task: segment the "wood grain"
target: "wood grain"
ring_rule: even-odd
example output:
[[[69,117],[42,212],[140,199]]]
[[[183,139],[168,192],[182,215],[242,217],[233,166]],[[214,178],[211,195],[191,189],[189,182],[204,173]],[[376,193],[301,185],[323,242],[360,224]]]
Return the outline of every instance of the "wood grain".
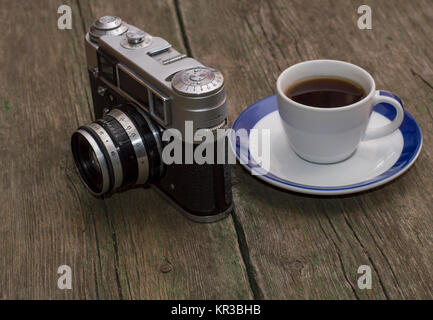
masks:
[[[186,1],[182,0],[68,1],[73,13],[73,30],[57,30],[59,1],[0,1],[0,19],[5,25],[0,38],[0,236],[0,298],[61,299],[261,298],[320,299],[358,299],[433,298],[433,229],[433,74],[432,63],[433,5],[431,0],[406,1],[366,0],[373,10],[373,29],[360,31],[357,27],[359,1],[349,0],[265,1],[253,0]],[[372,73],[379,87],[396,93],[405,101],[405,108],[418,120],[424,135],[423,152],[414,167],[396,181],[378,189],[355,196],[333,197],[309,197],[273,188],[252,177],[238,165],[232,167],[235,214],[222,222],[206,225],[192,223],[181,216],[152,190],[134,190],[101,201],[91,197],[81,184],[74,170],[69,148],[69,137],[76,128],[92,120],[92,105],[85,64],[83,35],[94,18],[106,14],[115,14],[153,34],[165,38],[180,50],[191,54],[203,63],[221,69],[226,79],[231,123],[250,103],[274,93],[274,84],[279,73],[289,65],[308,59],[327,58],[346,60],[362,66]],[[63,264],[71,265],[73,273],[73,290],[57,289],[57,267]],[[373,290],[360,290],[357,286],[357,268],[364,264],[371,266],[373,273]]]
[[[73,13],[73,30],[57,30],[59,1],[10,1],[0,0],[0,18],[6,26],[0,38],[0,98],[1,177],[0,182],[0,232],[2,243],[0,247],[0,299],[129,299],[206,298],[247,299],[252,297],[245,268],[240,253],[233,221],[231,217],[217,224],[203,225],[190,222],[182,216],[152,190],[136,190],[101,201],[94,198],[84,189],[75,172],[69,147],[69,139],[75,128],[92,120],[92,107],[84,53],[83,38],[85,31],[94,18],[106,14],[115,14],[153,34],[163,37],[180,49],[184,49],[174,4],[170,1],[68,1]],[[72,267],[73,290],[58,290],[57,285],[57,268],[63,263]]]
[[[238,165],[233,169],[236,212],[234,218],[255,298],[332,299],[368,299],[433,298],[432,248],[433,236],[433,83],[432,61],[433,3],[427,0],[413,1],[367,1],[361,2],[371,6],[373,14],[373,30],[358,30],[357,25],[359,1],[300,1],[229,1],[220,1],[180,1],[180,7],[191,52],[204,63],[222,70],[226,80],[231,123],[248,105],[259,99],[274,93],[274,84],[280,72],[290,65],[305,60],[323,58],[346,60],[364,67],[375,77],[378,87],[397,93],[403,99],[406,108],[417,120],[424,134],[424,148],[419,159],[412,169],[396,181],[378,189],[353,196],[337,197],[309,197],[272,188],[252,177]],[[357,285],[357,270],[360,265],[369,265],[373,272],[373,290],[360,290]]]

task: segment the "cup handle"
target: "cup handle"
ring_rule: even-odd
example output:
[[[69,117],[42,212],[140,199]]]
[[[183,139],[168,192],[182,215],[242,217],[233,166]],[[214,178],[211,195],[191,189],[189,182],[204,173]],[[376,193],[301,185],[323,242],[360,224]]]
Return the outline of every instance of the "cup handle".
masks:
[[[403,121],[404,117],[404,111],[402,103],[395,95],[386,91],[377,90],[375,93],[374,100],[373,104],[376,105],[380,103],[386,103],[391,105],[395,108],[396,112],[396,116],[392,122],[384,126],[376,128],[367,129],[365,134],[363,140],[369,140],[378,138],[383,137],[390,134],[399,128]]]

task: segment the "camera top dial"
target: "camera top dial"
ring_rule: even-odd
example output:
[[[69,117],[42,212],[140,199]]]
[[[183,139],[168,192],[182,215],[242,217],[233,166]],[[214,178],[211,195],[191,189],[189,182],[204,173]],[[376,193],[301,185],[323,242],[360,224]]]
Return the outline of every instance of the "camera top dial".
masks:
[[[213,93],[217,91],[223,86],[224,80],[223,76],[219,71],[205,67],[196,67],[188,69],[179,72],[173,77],[172,84],[173,89],[178,93],[183,95],[192,96],[199,96],[208,95]]]
[[[125,34],[125,38],[121,41],[122,48],[123,47],[127,49],[136,49],[143,48],[149,46],[152,42],[152,36],[140,30],[137,30],[133,31],[129,31]]]
[[[119,17],[113,16],[103,16],[95,21],[91,27],[89,32],[90,36],[93,41],[97,42],[100,37],[104,35],[120,35],[126,32],[128,29],[127,25]]]

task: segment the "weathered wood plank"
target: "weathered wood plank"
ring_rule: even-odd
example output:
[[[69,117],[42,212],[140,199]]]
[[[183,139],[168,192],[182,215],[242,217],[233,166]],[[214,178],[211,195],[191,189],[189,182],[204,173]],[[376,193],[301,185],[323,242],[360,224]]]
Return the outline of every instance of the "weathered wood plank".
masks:
[[[433,74],[432,64],[433,3],[427,0],[413,1],[363,1],[371,6],[373,13],[373,29],[361,31],[357,27],[359,1],[229,1],[222,1],[181,1],[180,6],[191,51],[205,63],[220,69],[226,78],[231,122],[244,109],[256,100],[274,93],[274,84],[280,72],[290,65],[307,59],[328,58],[350,61],[369,70],[376,79],[378,87],[397,93],[420,124],[424,135],[424,149],[418,161],[410,171],[393,183],[373,191],[353,196],[328,198],[322,197],[309,197],[272,188],[252,177],[238,165],[234,170],[235,220],[256,298],[357,298],[362,299],[381,298],[433,298],[433,275],[431,266],[433,259],[433,232],[431,227],[433,222]],[[360,290],[357,286],[357,268],[363,264],[371,266],[373,273],[373,290]]]
[[[136,190],[101,201],[94,198],[85,190],[74,171],[69,146],[70,135],[81,124],[88,123],[92,117],[92,108],[83,47],[83,36],[90,22],[99,15],[115,14],[153,34],[164,37],[181,50],[183,46],[175,10],[172,1],[92,1],[70,2],[74,18],[72,31],[57,30],[57,1],[9,1],[0,0],[0,17],[6,26],[0,38],[0,98],[1,177],[0,182],[0,232],[2,243],[0,247],[0,298],[72,298],[76,299],[161,298],[252,298],[237,242],[237,237],[231,217],[217,224],[205,225],[192,223],[180,215],[153,191]],[[73,274],[73,289],[62,291],[57,288],[57,267],[63,264],[71,265]]]

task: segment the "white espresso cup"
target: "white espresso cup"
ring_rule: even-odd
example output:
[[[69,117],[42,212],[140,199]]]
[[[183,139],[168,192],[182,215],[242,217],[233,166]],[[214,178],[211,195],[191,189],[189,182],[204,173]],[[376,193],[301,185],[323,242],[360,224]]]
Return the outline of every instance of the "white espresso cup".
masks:
[[[346,159],[354,153],[361,141],[379,138],[390,134],[399,128],[404,118],[404,112],[401,103],[390,96],[381,95],[381,91],[376,91],[375,81],[367,71],[351,63],[333,60],[312,60],[293,65],[282,72],[276,83],[279,112],[283,126],[292,148],[297,155],[308,161],[325,164],[338,162]],[[287,97],[285,93],[288,88],[300,81],[320,77],[347,79],[360,85],[365,91],[366,95],[362,100],[349,105],[331,108],[321,108],[301,104]],[[373,108],[377,104],[382,102],[392,105],[396,110],[395,120],[379,128],[367,128]]]

